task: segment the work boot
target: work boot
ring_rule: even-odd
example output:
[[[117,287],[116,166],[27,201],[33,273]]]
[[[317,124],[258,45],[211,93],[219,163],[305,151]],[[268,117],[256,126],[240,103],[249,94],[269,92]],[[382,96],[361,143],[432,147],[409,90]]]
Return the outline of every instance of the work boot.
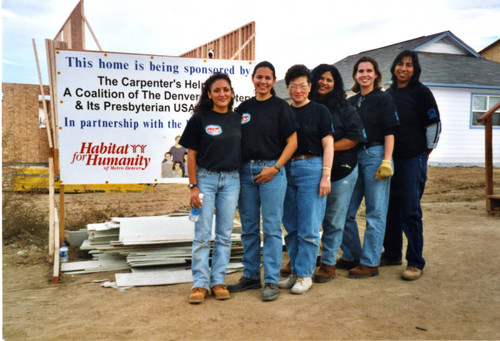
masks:
[[[291,289],[291,293],[294,294],[302,294],[309,290],[310,289],[312,285],[312,281],[311,277],[298,277],[297,280]]]
[[[228,285],[227,288],[230,293],[236,292],[240,292],[252,289],[258,289],[262,287],[260,279],[257,280],[244,277],[241,277],[237,283],[231,284]]]
[[[423,272],[423,270],[413,266],[408,266],[404,272],[402,274],[402,278],[409,281],[418,279],[422,276]]]
[[[319,283],[324,283],[329,281],[335,277],[336,266],[334,265],[332,266],[321,263],[319,269],[314,273],[313,278],[314,282]]]
[[[282,281],[278,282],[278,287],[284,289],[288,289],[292,288],[295,283],[297,279],[297,275],[295,274],[290,274],[287,279],[286,279]]]
[[[286,265],[281,268],[280,273],[282,277],[286,277],[290,275],[291,273],[291,264],[289,261]]]
[[[380,266],[395,266],[402,265],[402,261],[400,258],[399,260],[393,259],[387,258],[389,257],[382,256],[380,260]]]
[[[262,295],[262,300],[265,301],[270,301],[274,300],[278,297],[279,293],[279,289],[277,284],[271,283],[265,283],[264,290],[263,288]]]
[[[222,284],[220,284],[212,287],[212,292],[216,299],[219,300],[225,300],[230,298],[230,294],[228,290],[227,289],[226,285]]]
[[[194,289],[193,287],[190,295],[189,302],[189,303],[194,304],[198,304],[203,302],[205,298],[208,294],[208,290],[204,288],[196,287]]]
[[[349,270],[359,265],[359,261],[346,261],[341,258],[338,258],[336,262],[336,268]]]
[[[349,277],[352,278],[360,279],[362,278],[366,278],[378,275],[379,273],[378,267],[371,267],[360,264],[356,267],[350,270],[349,273]]]

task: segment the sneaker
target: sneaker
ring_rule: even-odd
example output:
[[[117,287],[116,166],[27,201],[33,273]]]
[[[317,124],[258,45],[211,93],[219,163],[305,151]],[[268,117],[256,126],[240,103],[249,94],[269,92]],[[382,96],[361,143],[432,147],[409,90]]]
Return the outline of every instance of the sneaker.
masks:
[[[293,274],[290,274],[285,280],[278,282],[278,287],[284,289],[289,289],[293,287],[297,279],[297,275]]]
[[[400,258],[399,260],[391,259],[387,257],[382,256],[380,260],[380,266],[395,266],[402,265],[402,261]]]
[[[297,280],[291,289],[291,293],[294,294],[302,294],[309,290],[310,289],[312,285],[312,281],[311,277],[298,277]]]
[[[194,288],[192,288],[189,300],[189,303],[194,304],[198,304],[203,302],[205,298],[208,294],[208,290],[204,288],[196,287]]]
[[[314,273],[313,278],[314,282],[319,283],[324,283],[329,281],[334,278],[335,278],[336,266],[334,265],[332,266],[321,263],[319,269]]]
[[[336,264],[336,268],[349,270],[359,265],[359,261],[346,261],[341,258],[338,258]]]
[[[265,301],[270,301],[274,300],[278,297],[279,291],[278,285],[273,283],[265,283],[264,290],[263,288],[262,295],[262,300]]]
[[[366,278],[378,275],[379,273],[378,267],[371,267],[360,264],[356,267],[350,270],[349,273],[349,277],[352,278],[358,278],[356,279]]]
[[[289,261],[286,265],[281,268],[280,273],[282,277],[286,277],[290,275],[291,273],[291,264]]]
[[[257,280],[244,277],[241,277],[237,283],[231,284],[228,285],[227,288],[230,293],[236,292],[240,292],[252,289],[258,289],[262,287],[260,279]]]
[[[413,266],[408,266],[404,272],[403,272],[401,277],[406,280],[410,280],[409,281],[418,279],[422,276],[423,272],[423,270]]]
[[[212,292],[216,299],[219,300],[225,300],[230,298],[230,294],[228,290],[227,289],[226,285],[222,284],[220,284],[212,287]]]

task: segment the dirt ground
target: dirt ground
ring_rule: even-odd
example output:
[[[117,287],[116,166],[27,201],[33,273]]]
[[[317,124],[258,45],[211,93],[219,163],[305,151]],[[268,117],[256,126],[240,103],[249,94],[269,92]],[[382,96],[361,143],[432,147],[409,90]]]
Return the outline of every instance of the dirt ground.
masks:
[[[200,305],[189,305],[188,298],[191,284],[134,288],[123,291],[102,288],[92,280],[114,280],[114,272],[83,275],[62,275],[59,284],[51,284],[52,268],[47,259],[47,252],[44,248],[28,243],[3,244],[3,337],[7,340],[175,340],[209,339],[213,340],[378,339],[500,339],[500,216],[490,216],[485,213],[484,168],[444,168],[430,167],[426,192],[423,199],[425,242],[424,253],[427,263],[423,277],[410,283],[399,278],[405,265],[380,268],[380,276],[364,279],[349,279],[345,270],[338,270],[337,278],[325,284],[315,284],[305,295],[293,295],[287,290],[281,290],[277,301],[261,302],[259,289],[234,294],[230,300],[220,301],[210,298]],[[163,185],[155,188],[154,192],[145,194],[84,194],[66,195],[65,206],[68,217],[81,214],[92,207],[109,207],[110,202],[118,203],[124,216],[160,215],[188,207],[188,191],[185,185]],[[47,195],[35,195],[40,206],[48,205]],[[496,192],[500,192],[500,168],[495,170]],[[238,281],[241,273],[227,275],[227,283]],[[70,254],[70,261],[82,255],[73,249]]]

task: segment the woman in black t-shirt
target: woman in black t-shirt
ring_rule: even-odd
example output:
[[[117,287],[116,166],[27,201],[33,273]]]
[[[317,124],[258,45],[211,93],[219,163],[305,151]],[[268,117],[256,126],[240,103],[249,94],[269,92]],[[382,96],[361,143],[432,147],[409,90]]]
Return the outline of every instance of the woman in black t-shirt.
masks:
[[[298,147],[291,159],[285,166],[288,183],[284,205],[283,223],[287,232],[285,239],[287,251],[290,257],[291,273],[287,279],[278,283],[279,288],[291,288],[291,292],[295,294],[304,294],[312,285],[312,276],[314,272],[319,248],[319,232],[324,215],[327,195],[329,194],[331,185],[330,177],[334,151],[333,146],[333,127],[329,111],[324,105],[311,101],[308,97],[311,87],[311,72],[303,65],[295,65],[288,70],[285,77],[286,84],[293,102],[292,107],[299,127],[297,131]]]
[[[361,57],[354,66],[352,75],[355,82],[352,91],[359,93],[348,99],[356,107],[363,122],[368,142],[358,151],[358,178],[351,199],[346,220],[341,248],[343,251],[341,259],[337,262],[337,267],[350,268],[349,277],[354,278],[364,278],[378,275],[378,268],[380,261],[384,236],[390,185],[390,178],[393,173],[391,160],[394,144],[394,133],[399,123],[391,96],[381,90],[381,73],[378,67],[378,63],[371,57]],[[362,248],[356,219],[356,214],[363,198],[365,198],[366,214],[366,228]]]
[[[190,296],[190,303],[202,303],[211,288],[216,299],[230,299],[230,294],[225,285],[226,267],[229,261],[231,249],[231,236],[234,218],[240,187],[238,170],[241,164],[241,116],[232,111],[234,94],[229,77],[225,74],[217,73],[209,77],[202,87],[202,93],[194,114],[188,122],[179,143],[188,149],[188,163],[189,187],[191,192],[190,205],[198,209],[202,207],[199,217],[195,224],[194,238],[192,248],[192,263],[193,287]],[[211,269],[209,265],[210,247],[214,207],[216,212],[215,225],[215,240],[213,246]],[[202,192],[203,200],[199,197]]]
[[[356,145],[366,142],[362,121],[355,108],[347,101],[342,78],[336,67],[332,65],[321,64],[312,71],[312,88],[309,98],[327,106],[331,114],[334,130],[334,160],[331,173],[331,191],[327,198],[326,210],[323,222],[323,231],[321,239],[321,263],[319,268],[312,277],[314,281],[320,283],[329,281],[335,277],[337,255],[342,239],[345,221],[349,204],[358,175]]]
[[[281,169],[289,159],[297,147],[296,123],[289,105],[283,100],[275,96],[273,86],[276,81],[275,69],[271,63],[264,61],[255,66],[252,76],[252,81],[255,88],[256,96],[244,102],[235,110],[242,115],[242,160],[243,164],[240,170],[240,181],[241,185],[238,209],[242,226],[241,238],[244,250],[242,262],[244,266],[243,275],[237,283],[228,285],[228,290],[233,293],[251,289],[261,288],[261,247],[260,224],[262,220],[264,280],[265,286],[262,292],[262,300],[269,301],[277,299],[279,291],[277,284],[280,279],[280,270],[282,259],[282,229],[281,224],[283,212],[283,205],[286,189],[286,176],[285,171]]]
[[[384,252],[381,259],[381,265],[401,265],[402,261],[403,231],[408,241],[406,256],[408,262],[406,270],[402,274],[402,278],[408,280],[414,280],[421,277],[425,263],[422,253],[423,249],[423,227],[420,200],[423,194],[427,177],[427,160],[430,153],[437,145],[441,129],[439,111],[432,92],[419,81],[421,70],[417,53],[413,51],[406,50],[401,52],[395,59],[391,67],[393,83],[387,91],[394,99],[402,127],[396,132],[396,140],[393,158],[395,173],[391,181],[391,189],[384,244]]]

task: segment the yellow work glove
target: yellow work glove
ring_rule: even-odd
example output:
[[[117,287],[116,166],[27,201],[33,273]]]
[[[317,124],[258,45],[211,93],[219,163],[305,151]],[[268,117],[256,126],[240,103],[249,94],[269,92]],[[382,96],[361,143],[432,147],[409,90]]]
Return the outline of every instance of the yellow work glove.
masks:
[[[393,175],[393,171],[391,165],[391,161],[389,160],[383,160],[376,172],[376,179],[380,181],[384,180],[392,176]]]

